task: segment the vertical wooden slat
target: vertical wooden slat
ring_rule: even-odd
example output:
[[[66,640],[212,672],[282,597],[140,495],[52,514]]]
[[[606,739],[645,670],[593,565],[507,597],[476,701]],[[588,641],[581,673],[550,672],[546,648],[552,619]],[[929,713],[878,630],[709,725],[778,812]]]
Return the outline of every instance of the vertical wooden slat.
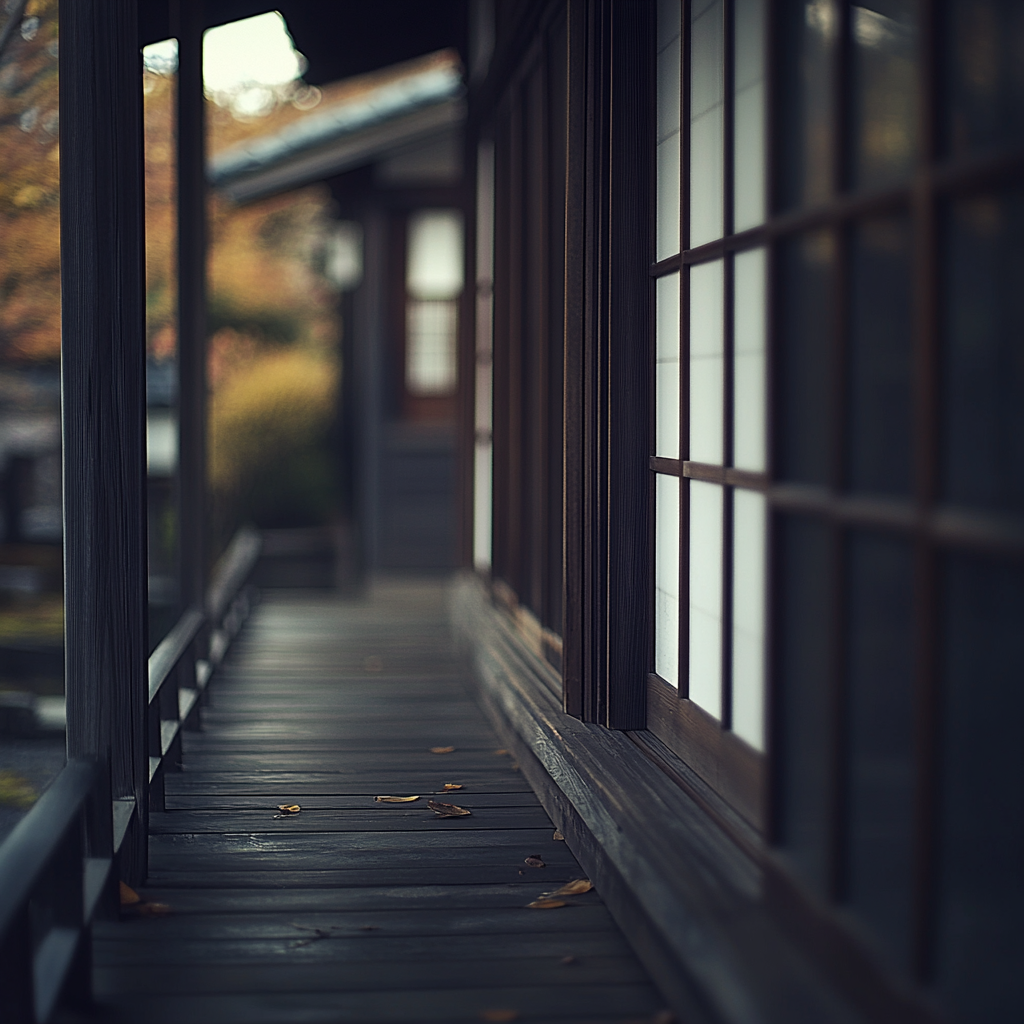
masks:
[[[114,797],[134,797],[139,812],[121,848],[121,877],[138,884],[146,875],[145,791],[147,779],[145,716],[147,701],[147,609],[145,483],[145,370],[141,66],[134,0],[62,0],[60,57],[62,362],[62,412],[64,475],[65,626],[68,754],[109,763]]]
[[[929,169],[939,158],[938,128],[940,84],[938,5],[927,0],[918,6],[921,18],[919,78],[919,165],[911,195],[914,238],[914,299],[915,315],[913,376],[915,495],[920,521],[925,521],[939,497],[940,415],[939,401],[940,325],[939,210]],[[938,556],[934,546],[924,534],[917,535],[915,547],[915,601],[914,754],[915,766],[914,877],[912,965],[918,981],[929,980],[934,970],[936,831],[939,757],[939,665],[940,625]]]
[[[648,272],[652,242],[650,227],[652,171],[655,137],[651,97],[654,91],[655,8],[648,4],[618,4],[611,7],[609,171],[609,319],[603,345],[607,352],[608,419],[602,431],[608,451],[608,466],[602,513],[608,524],[606,603],[600,627],[607,639],[604,724],[617,729],[638,729],[646,726],[646,682],[649,669],[649,638],[651,631],[652,554],[649,519],[648,412],[651,404],[650,373],[654,350],[651,315],[655,285]]]
[[[681,0],[680,90],[680,249],[682,253],[690,248],[689,236],[690,210],[689,196],[691,95],[690,54],[692,27],[690,0]],[[690,484],[687,478],[680,477],[679,556],[678,592],[679,596],[678,684],[677,693],[679,699],[689,698],[689,564]],[[680,305],[679,391],[679,457],[681,461],[689,460],[690,378],[690,267],[682,263],[679,271]]]
[[[202,71],[203,25],[203,0],[172,0],[171,27],[178,39],[177,99],[178,365],[179,459],[177,481],[180,609],[202,605],[208,567],[206,461],[206,243],[205,106]]]
[[[723,500],[721,643],[721,698],[720,717],[722,729],[732,729],[733,695],[733,559],[734,489],[725,486]],[[724,24],[723,28],[724,48],[723,74],[724,78],[723,186],[723,235],[727,237],[734,231],[735,23],[734,0],[723,0]],[[735,364],[734,315],[734,254],[727,254],[723,261],[723,464],[732,467],[734,460],[734,368]]]
[[[583,374],[585,286],[586,206],[584,198],[586,125],[586,43],[588,0],[567,0],[567,54],[565,253],[564,301],[565,305],[563,406],[563,706],[567,713],[578,717],[583,715],[583,652],[584,634],[583,597],[586,584],[584,552]]]

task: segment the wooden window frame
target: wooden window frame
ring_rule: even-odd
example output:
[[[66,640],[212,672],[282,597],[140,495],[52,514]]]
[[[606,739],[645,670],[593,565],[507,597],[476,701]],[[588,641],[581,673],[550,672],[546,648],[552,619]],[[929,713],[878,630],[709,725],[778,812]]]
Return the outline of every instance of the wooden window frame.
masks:
[[[844,13],[832,45],[833,182],[829,200],[802,208],[780,209],[777,181],[779,135],[773,129],[774,103],[779,91],[780,30],[768,3],[766,50],[767,213],[764,224],[725,236],[650,265],[652,279],[756,248],[767,253],[768,467],[764,475],[677,459],[650,458],[652,472],[763,492],[769,513],[766,676],[767,755],[759,755],[696,707],[653,674],[649,686],[648,726],[773,843],[780,840],[780,804],[772,782],[780,778],[779,664],[772,640],[779,635],[779,524],[782,516],[795,513],[827,525],[837,552],[851,529],[908,540],[914,549],[914,721],[915,747],[913,940],[912,975],[921,983],[931,978],[934,920],[939,737],[941,608],[937,594],[941,559],[949,551],[965,551],[1016,562],[1024,561],[1024,524],[1008,515],[948,505],[941,496],[941,294],[940,248],[942,207],[952,200],[1007,187],[1024,175],[1024,150],[1004,150],[951,158],[943,152],[938,128],[942,94],[939,12],[931,3],[920,6],[918,157],[913,171],[898,184],[855,191],[848,178],[851,80],[848,73],[850,22]],[[845,365],[848,313],[841,298],[848,290],[850,270],[845,254],[853,227],[870,218],[895,213],[909,217],[912,235],[910,296],[913,322],[911,385],[912,484],[906,499],[850,493],[847,483]],[[779,350],[776,254],[780,243],[817,229],[830,231],[841,251],[833,272],[841,319],[828,336],[833,349],[830,410],[831,476],[827,486],[796,483],[779,478],[775,428],[778,369],[772,355]],[[831,660],[829,704],[836,755],[831,766],[828,899],[841,905],[845,890],[843,791],[847,766],[843,752],[845,667],[835,655]],[[848,568],[841,557],[829,582],[832,651],[840,649],[848,629],[843,606]],[[784,872],[771,872],[773,896],[791,912],[806,898]],[[732,350],[726,325],[726,430],[730,428],[728,361]],[[686,168],[686,73],[681,120],[684,130],[683,175]],[[685,56],[689,0],[683,0],[683,52]],[[730,110],[732,83],[726,70],[726,111]],[[685,311],[680,361],[687,361]],[[685,543],[681,547],[681,578],[686,582]],[[727,229],[731,196],[725,191]],[[724,137],[731,137],[729,113]],[[684,378],[681,406],[687,401]]]

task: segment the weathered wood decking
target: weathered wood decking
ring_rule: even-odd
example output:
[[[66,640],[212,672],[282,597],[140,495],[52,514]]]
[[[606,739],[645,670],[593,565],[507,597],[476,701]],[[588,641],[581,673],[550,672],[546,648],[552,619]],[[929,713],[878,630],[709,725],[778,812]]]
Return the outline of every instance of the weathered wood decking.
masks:
[[[268,599],[257,610],[213,686],[202,732],[186,736],[183,772],[168,777],[168,811],[151,815],[149,899],[171,905],[171,915],[100,925],[95,945],[97,992],[105,1020],[178,1024],[466,1021],[650,1021],[664,1004],[594,892],[571,898],[569,907],[528,910],[531,900],[583,874],[530,789],[504,752],[477,706],[448,634],[442,587],[409,582],[378,585],[371,601],[355,603],[318,595]],[[471,809],[472,817],[442,820],[425,803],[447,782],[465,786],[459,793],[437,797]],[[374,795],[421,795],[411,804],[376,804]],[[297,816],[274,819],[277,804],[295,802],[303,808]],[[531,855],[539,855],[546,867],[526,866]],[[451,754],[430,753],[434,747],[455,746]]]

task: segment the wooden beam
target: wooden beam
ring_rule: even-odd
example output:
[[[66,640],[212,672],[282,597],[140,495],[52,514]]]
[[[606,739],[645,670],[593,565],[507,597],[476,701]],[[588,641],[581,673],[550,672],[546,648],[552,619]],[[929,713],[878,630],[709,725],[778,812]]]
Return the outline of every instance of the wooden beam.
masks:
[[[177,480],[179,584],[181,609],[202,605],[209,558],[207,546],[208,510],[206,479],[206,332],[207,196],[206,189],[205,106],[202,66],[204,12],[202,0],[179,0],[171,6],[171,27],[178,40],[177,106],[178,369],[179,461]]]
[[[145,740],[147,607],[145,485],[145,374],[142,119],[141,65],[134,0],[61,0],[60,94],[61,202],[62,404],[64,476],[65,629],[68,755],[110,762],[112,797],[133,799],[141,810],[147,777]],[[146,877],[146,824],[136,816],[122,847],[121,876],[131,883]]]

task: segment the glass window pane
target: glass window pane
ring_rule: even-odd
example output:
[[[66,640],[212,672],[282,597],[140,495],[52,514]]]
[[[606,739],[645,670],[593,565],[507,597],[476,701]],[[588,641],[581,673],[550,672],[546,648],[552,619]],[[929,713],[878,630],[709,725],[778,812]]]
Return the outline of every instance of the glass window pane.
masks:
[[[659,457],[679,459],[680,392],[679,329],[679,273],[657,280],[657,314],[656,411],[656,439],[655,452]]]
[[[778,102],[780,167],[778,197],[782,208],[812,204],[825,200],[832,193],[834,121],[831,110],[833,54],[839,20],[835,0],[779,0],[778,11],[780,45],[778,59],[780,77]]]
[[[1019,514],[1024,512],[1024,346],[1021,341],[1024,336],[1024,252],[1019,241],[1024,230],[1024,193],[1017,192],[960,201],[948,213],[945,250],[944,311],[944,363],[942,377],[944,438],[945,498],[954,503]]]
[[[423,301],[409,300],[407,306],[406,361],[406,388],[412,395],[439,395],[451,393],[455,387],[456,371],[457,301]]]
[[[714,0],[710,4],[694,3],[691,14],[690,177],[690,226],[689,249],[718,238],[723,235],[724,157],[724,59],[723,0]]]
[[[723,262],[717,261],[692,267],[690,271],[689,402],[689,460],[722,465],[724,458],[723,434],[724,346],[723,305],[724,287]]]
[[[658,474],[656,478],[655,509],[655,649],[654,663],[655,671],[665,681],[678,687],[679,625],[679,574],[680,478]]]
[[[1014,0],[950,0],[938,9],[946,12],[945,31],[939,33],[945,44],[945,60],[940,60],[940,67],[947,75],[944,107],[946,147],[954,156],[999,147],[1017,146],[1024,135],[1024,5]]]
[[[734,443],[733,464],[738,468],[758,472],[766,470],[766,365],[765,346],[766,324],[766,250],[756,249],[739,254],[734,259]]]
[[[913,550],[908,542],[865,533],[853,533],[848,544],[847,733],[848,758],[847,799],[846,899],[849,905],[873,930],[885,950],[903,966],[909,966],[913,888],[912,865],[915,785],[913,719]]]
[[[455,210],[422,210],[408,218],[407,289],[414,298],[428,300],[453,299],[461,292],[463,284],[462,214]]]
[[[721,669],[722,639],[723,507],[724,489],[717,485],[690,480],[689,537],[689,654],[688,697],[717,718],[721,717],[722,689]]]
[[[735,733],[758,750],[764,750],[764,681],[766,538],[767,509],[765,497],[757,492],[735,489],[733,495],[733,586],[732,609],[732,728]]]
[[[797,516],[784,516],[780,519],[778,573],[780,596],[778,633],[773,639],[778,645],[778,672],[776,680],[777,734],[772,738],[787,755],[779,764],[777,808],[780,846],[804,882],[821,896],[829,891],[829,825],[833,750],[831,740],[830,687],[833,549],[829,527],[819,521]]]
[[[851,242],[851,309],[848,376],[849,396],[848,470],[850,488],[856,491],[903,495],[911,490],[911,370],[912,348],[911,291],[911,231],[908,217],[902,216],[865,220],[853,231]]]
[[[917,147],[917,53],[918,33],[916,0],[864,0],[863,4],[851,6],[853,157],[852,177],[854,185],[862,187],[878,186],[907,175],[912,169]]]
[[[681,5],[679,0],[659,0],[658,13],[658,98],[657,171],[658,179],[656,260],[664,259],[680,251],[679,229],[680,211],[679,203],[680,181],[680,55]]]
[[[779,249],[779,281],[780,332],[778,387],[778,461],[782,479],[821,484],[829,483],[831,462],[832,365],[833,361],[832,332],[834,313],[833,280],[836,248],[833,235],[821,230],[783,243]]]
[[[965,554],[949,555],[943,572],[942,675],[940,718],[942,725],[942,760],[936,791],[939,797],[939,850],[935,957],[937,986],[962,1020],[995,1022],[1024,1019],[1024,928],[1024,887],[1021,883],[1021,866],[1024,862],[1024,750],[1019,726],[1024,717],[1024,573],[1020,565],[1001,564]]]
[[[765,165],[764,0],[735,0],[734,11],[735,50],[734,55],[734,213],[733,231],[741,231],[762,223],[765,216]]]

